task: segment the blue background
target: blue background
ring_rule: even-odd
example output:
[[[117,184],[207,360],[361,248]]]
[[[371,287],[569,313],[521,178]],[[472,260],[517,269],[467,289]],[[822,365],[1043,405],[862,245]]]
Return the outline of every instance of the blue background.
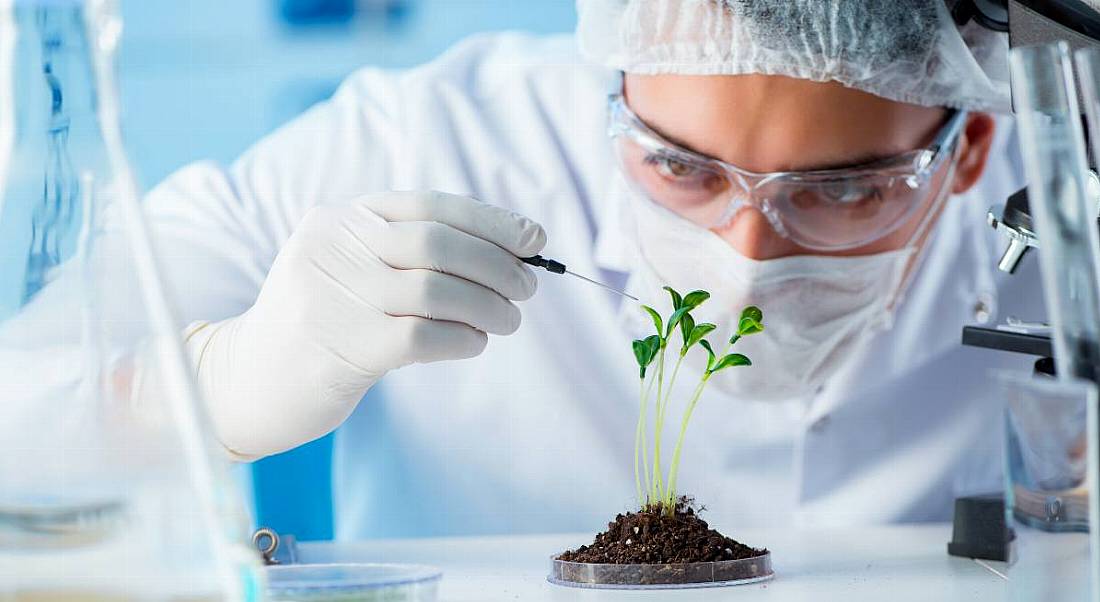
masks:
[[[130,156],[148,188],[184,164],[203,158],[229,163],[255,140],[332,93],[343,77],[364,64],[398,69],[425,62],[468,34],[479,31],[517,29],[539,32],[571,31],[576,19],[572,0],[120,0],[125,27],[119,62],[125,133]],[[331,435],[296,450],[257,462],[244,477],[252,483],[257,521],[302,539],[327,539],[332,537]]]

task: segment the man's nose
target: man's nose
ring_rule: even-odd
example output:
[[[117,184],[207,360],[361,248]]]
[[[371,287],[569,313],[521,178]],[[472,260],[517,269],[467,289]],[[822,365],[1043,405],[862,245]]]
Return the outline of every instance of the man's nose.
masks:
[[[764,260],[799,254],[799,247],[776,231],[768,217],[756,206],[745,203],[721,226],[711,229],[741,254],[752,259]]]

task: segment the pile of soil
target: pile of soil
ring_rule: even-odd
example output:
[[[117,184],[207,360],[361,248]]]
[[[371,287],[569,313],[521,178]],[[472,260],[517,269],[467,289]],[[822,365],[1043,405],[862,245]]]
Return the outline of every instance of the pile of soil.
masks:
[[[662,506],[650,506],[638,512],[617,515],[606,531],[597,535],[593,544],[562,553],[558,559],[570,562],[610,564],[669,564],[736,560],[761,556],[768,551],[755,549],[720,534],[699,517],[689,498],[681,498],[677,503],[673,515],[669,516]]]

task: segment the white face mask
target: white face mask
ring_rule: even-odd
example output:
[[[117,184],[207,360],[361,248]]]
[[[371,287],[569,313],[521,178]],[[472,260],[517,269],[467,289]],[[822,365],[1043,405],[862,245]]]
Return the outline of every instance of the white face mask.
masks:
[[[759,261],[745,257],[718,236],[635,194],[629,194],[637,231],[639,262],[629,286],[643,301],[665,315],[671,312],[671,300],[662,287],[668,285],[684,294],[696,289],[710,290],[712,297],[693,313],[697,323],[712,322],[719,328],[709,337],[717,353],[724,349],[745,305],[757,305],[764,313],[765,332],[738,340],[733,350],[751,357],[753,367],[724,370],[710,379],[713,385],[744,400],[777,401],[799,399],[813,395],[875,331],[890,328],[894,309],[916,249],[914,243],[895,251],[857,257],[797,256]],[[705,352],[693,348],[687,362],[701,368],[705,362]],[[649,319],[631,303],[625,311],[636,312],[635,324],[645,324]],[[920,240],[923,224],[912,240]],[[938,203],[931,209],[929,216],[938,213]]]

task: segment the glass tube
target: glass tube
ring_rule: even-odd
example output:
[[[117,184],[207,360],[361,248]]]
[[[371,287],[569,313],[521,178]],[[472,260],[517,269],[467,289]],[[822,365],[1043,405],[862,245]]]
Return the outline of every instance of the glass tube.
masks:
[[[1095,205],[1088,197],[1088,176],[1084,140],[1072,67],[1067,44],[1015,48],[1010,53],[1011,83],[1020,131],[1020,142],[1028,183],[1029,203],[1040,245],[1039,260],[1046,304],[1050,314],[1055,365],[1060,379],[1082,378],[1096,382],[1100,360],[1100,285],[1097,268],[1100,264],[1100,240],[1098,236]]]
[[[1011,83],[1020,134],[1020,143],[1028,185],[1029,204],[1039,242],[1039,259],[1044,295],[1052,326],[1051,333],[1057,377],[1066,385],[1078,378],[1097,383],[1100,363],[1100,239],[1098,235],[1096,200],[1089,193],[1089,175],[1076,81],[1067,43],[1017,48],[1010,52]],[[1087,477],[1090,539],[1096,539],[1096,481]],[[1086,65],[1083,91],[1087,109],[1095,118],[1096,82],[1091,79],[1091,65]],[[1034,587],[1045,580],[1026,576],[1013,580],[1017,588]],[[1018,524],[1019,549],[1034,532]],[[1070,542],[1063,536],[1050,540],[1059,544],[1054,549],[1065,549]],[[1088,403],[1087,416],[1095,416],[1095,393]],[[1059,571],[1045,570],[1038,574],[1055,577]],[[1088,428],[1087,439],[1095,439],[1096,428]],[[1088,457],[1088,466],[1095,467],[1096,458]],[[1091,127],[1094,133],[1099,125],[1094,118]],[[1089,440],[1088,447],[1095,451],[1095,441]],[[1050,556],[1050,549],[1038,555]]]
[[[1092,162],[1091,166],[1095,171],[1100,157],[1100,49],[1093,47],[1087,47],[1076,52],[1074,57],[1077,68],[1087,122]],[[1088,477],[1090,502],[1089,507],[1089,520],[1092,525],[1100,525],[1100,462],[1100,414],[1094,402],[1088,408]],[[1090,529],[1090,566],[1091,598],[1094,602],[1100,602],[1100,527]]]

